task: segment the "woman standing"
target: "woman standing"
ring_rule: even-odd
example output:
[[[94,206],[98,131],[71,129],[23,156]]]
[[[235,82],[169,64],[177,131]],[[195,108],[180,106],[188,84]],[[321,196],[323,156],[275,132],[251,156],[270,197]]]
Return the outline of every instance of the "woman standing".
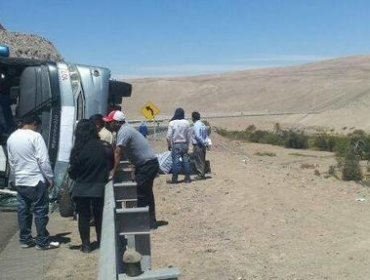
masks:
[[[97,129],[94,123],[86,119],[82,119],[77,125],[75,132],[75,140],[74,145],[71,151],[70,160],[69,177],[75,181],[72,191],[72,198],[76,204],[76,208],[78,215],[78,225],[80,236],[82,243],[81,251],[88,254],[91,250],[90,239],[90,220],[91,212],[93,213],[98,244],[100,244],[102,217],[104,202],[104,190],[105,186],[108,181],[109,173],[114,164],[112,147],[107,143],[99,140]]]

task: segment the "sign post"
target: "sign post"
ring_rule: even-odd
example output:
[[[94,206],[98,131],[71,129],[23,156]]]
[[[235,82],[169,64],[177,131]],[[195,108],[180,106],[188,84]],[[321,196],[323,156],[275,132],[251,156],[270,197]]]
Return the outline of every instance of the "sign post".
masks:
[[[156,138],[156,126],[155,117],[160,113],[160,109],[151,102],[148,102],[143,106],[141,110],[141,114],[148,120],[153,122],[153,126],[154,140],[158,140]]]

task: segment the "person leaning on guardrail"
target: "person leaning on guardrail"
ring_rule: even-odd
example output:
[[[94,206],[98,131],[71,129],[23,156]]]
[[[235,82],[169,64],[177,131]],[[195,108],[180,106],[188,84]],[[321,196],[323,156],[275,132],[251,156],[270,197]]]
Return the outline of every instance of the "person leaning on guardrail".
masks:
[[[71,197],[75,202],[78,215],[78,226],[80,237],[82,242],[81,251],[88,254],[92,249],[90,242],[90,229],[91,207],[94,218],[98,246],[100,245],[102,220],[104,201],[104,192],[105,186],[108,181],[110,171],[113,167],[114,163],[113,150],[110,144],[99,139],[97,128],[93,122],[87,119],[83,119],[78,122],[75,132],[75,141],[70,156],[70,165],[68,171],[70,178],[75,181],[71,192]]]
[[[138,207],[142,207],[149,206],[150,226],[153,229],[157,228],[157,225],[155,209],[155,201],[153,191],[153,182],[159,171],[159,165],[158,160],[153,150],[148,141],[141,133],[126,122],[126,118],[123,112],[117,110],[112,112],[103,119],[110,124],[112,129],[117,132],[117,136],[115,152],[115,165],[113,171],[113,176],[118,169],[122,155],[126,155],[129,160],[135,167],[135,178],[137,185],[137,189]]]

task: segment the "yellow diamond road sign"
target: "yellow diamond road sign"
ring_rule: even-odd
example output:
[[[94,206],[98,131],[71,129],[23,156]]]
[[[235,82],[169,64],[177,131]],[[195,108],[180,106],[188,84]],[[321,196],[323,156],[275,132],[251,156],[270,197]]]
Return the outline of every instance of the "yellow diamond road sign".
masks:
[[[148,102],[143,108],[142,106],[141,112],[144,117],[149,120],[154,120],[156,115],[158,115],[160,113],[160,109],[153,104],[154,103]]]

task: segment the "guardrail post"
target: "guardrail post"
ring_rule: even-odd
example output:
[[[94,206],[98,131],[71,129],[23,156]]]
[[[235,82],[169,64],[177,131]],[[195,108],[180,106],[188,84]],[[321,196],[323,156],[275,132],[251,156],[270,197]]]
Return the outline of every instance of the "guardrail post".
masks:
[[[134,249],[142,255],[141,267],[144,271],[151,269],[151,258],[150,235],[149,208],[150,207],[142,207],[138,208],[134,208],[126,209],[124,208],[116,210],[117,223],[118,227],[118,235],[127,237],[127,246]]]
[[[116,207],[119,208],[132,208],[137,206],[137,184],[134,182],[123,182],[119,183],[115,183],[113,187],[114,189],[114,195],[116,202]]]

